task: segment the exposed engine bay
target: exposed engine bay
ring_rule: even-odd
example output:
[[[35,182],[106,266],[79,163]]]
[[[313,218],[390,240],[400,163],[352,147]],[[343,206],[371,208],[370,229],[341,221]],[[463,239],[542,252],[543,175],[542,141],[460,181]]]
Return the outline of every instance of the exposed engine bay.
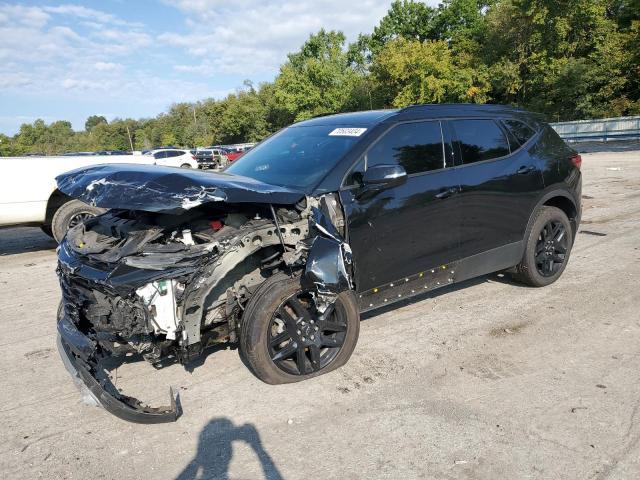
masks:
[[[187,364],[211,345],[236,341],[243,321],[243,312],[254,291],[268,278],[279,273],[300,277],[300,282],[310,293],[319,312],[326,310],[341,291],[353,288],[350,248],[344,239],[344,218],[337,195],[330,193],[317,198],[285,192],[290,198],[301,197],[292,204],[257,202],[256,191],[272,196],[261,185],[247,190],[247,202],[243,201],[241,189],[232,191],[224,174],[181,173],[177,184],[211,178],[215,185],[204,184],[194,188],[200,197],[184,199],[189,186],[182,185],[174,194],[159,187],[163,178],[176,175],[173,169],[164,169],[164,176],[158,176],[158,166],[152,171],[154,188],[141,189],[140,178],[124,178],[120,170],[105,171],[103,167],[91,167],[82,175],[71,173],[57,178],[61,190],[98,206],[112,209],[69,230],[59,249],[58,273],[63,294],[63,307],[59,313],[60,350],[67,366],[89,389],[96,400],[111,412],[127,420],[150,423],[173,421],[180,415],[171,392],[170,406],[153,408],[120,393],[109,379],[109,362],[137,355],[159,367],[169,360]],[[138,206],[143,201],[135,196],[135,191],[152,196],[147,210],[122,208],[126,202]],[[144,166],[133,177],[145,177]],[[161,208],[164,199],[168,199],[169,208]],[[233,196],[236,204],[223,200]],[[97,169],[100,178],[91,177]],[[117,183],[109,174],[118,175]]]

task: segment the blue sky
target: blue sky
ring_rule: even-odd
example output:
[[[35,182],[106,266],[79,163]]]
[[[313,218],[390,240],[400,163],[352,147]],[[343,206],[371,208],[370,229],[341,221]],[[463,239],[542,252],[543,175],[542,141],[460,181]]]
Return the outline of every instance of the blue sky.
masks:
[[[349,2],[342,0],[297,1],[293,0],[174,0],[34,1],[5,2],[0,0],[0,132],[11,135],[18,131],[20,124],[41,118],[48,122],[60,119],[70,120],[76,130],[82,129],[88,115],[101,114],[110,119],[156,116],[175,102],[222,97],[240,87],[245,78],[257,82],[273,79],[288,52],[295,51],[310,34],[322,28],[342,30],[351,41],[361,32],[370,32],[389,8],[390,1],[368,0]]]

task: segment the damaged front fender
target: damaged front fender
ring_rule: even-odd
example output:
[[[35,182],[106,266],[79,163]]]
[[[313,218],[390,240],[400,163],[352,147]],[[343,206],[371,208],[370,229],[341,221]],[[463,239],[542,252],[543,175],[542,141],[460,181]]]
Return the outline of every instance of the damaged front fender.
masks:
[[[352,262],[351,249],[331,222],[318,208],[313,207],[311,219],[319,235],[314,238],[306,260],[305,270],[301,280],[304,288],[317,291],[320,295],[336,295],[343,291],[353,288],[351,277],[348,268]]]

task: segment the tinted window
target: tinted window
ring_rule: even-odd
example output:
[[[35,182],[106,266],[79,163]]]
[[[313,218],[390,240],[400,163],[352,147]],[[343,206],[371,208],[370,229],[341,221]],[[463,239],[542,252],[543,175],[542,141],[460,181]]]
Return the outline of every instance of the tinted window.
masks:
[[[536,133],[532,128],[525,124],[519,121],[513,120],[504,120],[503,122],[508,130],[518,142],[521,145],[525,143]]]
[[[345,128],[339,128],[335,125],[318,125],[314,126],[291,126],[270,137],[232,163],[226,172],[247,176],[271,184],[305,189],[315,186],[344,156],[363,136],[348,133],[336,134],[337,130],[354,130]]]
[[[492,120],[454,120],[450,122],[454,128],[463,163],[467,164],[509,155],[509,145],[505,136],[497,124]]]
[[[346,186],[361,185],[362,183],[363,176],[365,169],[365,159],[361,158],[351,169],[345,180],[344,185]]]
[[[166,151],[162,151],[154,153],[154,159],[157,159],[166,158]]]
[[[367,168],[373,165],[388,164],[399,164],[403,166],[408,174],[424,172],[444,168],[442,137],[440,123],[435,121],[428,122],[416,122],[397,125],[384,135],[367,153]]]

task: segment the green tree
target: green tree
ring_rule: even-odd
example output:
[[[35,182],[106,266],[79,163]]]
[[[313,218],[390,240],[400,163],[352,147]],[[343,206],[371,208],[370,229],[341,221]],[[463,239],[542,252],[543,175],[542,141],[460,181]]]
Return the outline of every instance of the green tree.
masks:
[[[93,115],[88,117],[85,123],[85,130],[88,132],[92,130],[96,125],[103,123],[103,124],[107,124],[108,123],[105,117],[101,115]]]
[[[380,89],[386,93],[385,105],[400,107],[418,103],[467,102],[484,102],[487,98],[488,85],[485,78],[474,69],[457,63],[446,41],[429,41],[407,40],[400,37],[387,43],[385,47],[375,58],[372,70]]]
[[[320,30],[317,34],[312,34],[299,51],[288,55],[288,61],[280,68],[280,72],[275,81],[274,97],[297,121],[321,114],[344,111],[352,105],[352,92],[358,80],[358,73],[350,66],[349,57],[344,49],[345,37],[342,32]]]
[[[629,52],[625,42],[627,38],[618,30],[616,22],[610,15],[611,2],[607,0],[575,0],[567,3],[548,0],[513,0],[499,2],[488,10],[486,19],[487,26],[483,58],[492,73],[492,94],[498,102],[514,102],[527,108],[547,113],[554,119],[586,118],[622,114],[628,110],[630,102],[627,98],[630,78],[625,68],[629,63]]]

